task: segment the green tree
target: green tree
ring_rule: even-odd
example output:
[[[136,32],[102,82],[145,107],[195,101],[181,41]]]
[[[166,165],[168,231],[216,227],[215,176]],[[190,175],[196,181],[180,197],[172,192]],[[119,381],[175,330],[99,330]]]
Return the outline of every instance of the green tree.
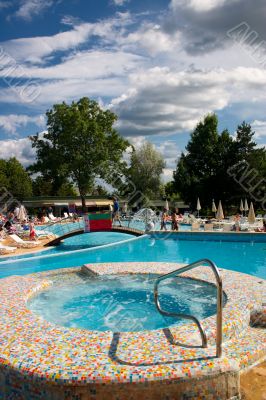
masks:
[[[0,188],[9,188],[9,181],[6,175],[6,160],[2,159],[0,159]]]
[[[186,154],[182,153],[174,173],[174,179],[173,183],[175,192],[179,192],[186,202],[196,202],[197,197],[200,197],[202,204],[211,205],[211,199],[222,200],[225,205],[228,206],[233,204],[237,205],[240,197],[244,195],[250,197],[254,200],[257,196],[248,189],[249,181],[245,187],[241,184],[240,179],[242,172],[239,167],[240,163],[244,161],[253,174],[254,180],[254,188],[256,183],[265,179],[266,166],[265,149],[257,148],[256,144],[253,140],[254,133],[249,125],[244,122],[238,126],[235,140],[226,129],[220,135],[218,132],[218,120],[216,116],[212,114],[205,117],[204,121],[198,124],[193,132],[186,148]]]
[[[175,191],[181,194],[183,199],[188,202],[196,201],[197,197],[200,197],[203,203],[209,201],[212,195],[210,192],[213,188],[209,184],[214,181],[216,175],[217,159],[217,151],[219,139],[217,125],[218,127],[218,120],[215,114],[211,114],[206,116],[204,120],[199,123],[191,134],[191,138],[186,147],[187,152],[186,154],[182,153],[177,165],[176,171],[174,171],[174,185]]]
[[[36,196],[52,196],[53,194],[53,184],[50,178],[49,180],[48,177],[44,178],[43,176],[38,176],[32,181],[33,195]]]
[[[2,167],[5,163],[5,180],[7,188],[17,200],[22,201],[26,197],[30,197],[32,194],[32,182],[30,177],[20,162],[14,157],[7,160],[1,160]]]
[[[125,163],[122,160],[123,153],[128,146],[128,142],[119,135],[113,126],[117,119],[117,116],[109,110],[102,110],[97,102],[85,97],[76,102],[73,102],[69,105],[64,102],[53,106],[53,108],[46,113],[48,131],[42,138],[39,134],[31,137],[32,145],[36,150],[37,156],[37,161],[31,168],[31,172],[40,172],[44,177],[48,176],[58,180],[61,186],[67,178],[77,186],[82,201],[83,211],[85,211],[85,196],[93,188],[95,177],[99,176],[105,178],[112,168],[117,170],[124,167]]]
[[[265,197],[265,187],[266,165],[266,154],[265,147],[259,148],[254,140],[255,133],[252,129],[251,125],[244,122],[238,126],[236,134],[236,139],[234,143],[234,149],[236,161],[236,170],[238,167],[238,176],[235,176],[237,182],[241,180],[241,184],[236,184],[234,192],[235,193],[235,197],[238,201],[243,195],[243,191],[246,191],[245,196],[256,202],[257,200],[257,206],[261,208],[264,206],[261,203]],[[244,163],[245,167],[241,169],[241,163]]]
[[[161,186],[161,181],[160,177],[162,173],[165,166],[164,160],[162,156],[154,147],[151,143],[147,142],[139,149],[132,151],[129,170],[128,171],[128,175],[131,182],[135,185],[136,189],[144,195],[148,197],[158,196],[160,192]]]

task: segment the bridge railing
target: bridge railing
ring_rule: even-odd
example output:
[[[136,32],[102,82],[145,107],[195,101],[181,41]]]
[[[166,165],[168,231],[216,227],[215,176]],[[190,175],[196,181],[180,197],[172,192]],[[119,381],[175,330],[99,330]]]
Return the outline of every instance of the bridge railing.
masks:
[[[50,223],[40,226],[37,227],[37,233],[40,232],[46,231],[51,233],[59,237],[78,230],[83,230],[84,228],[84,222],[83,218],[74,219],[70,218],[62,218],[62,219],[55,221],[51,221]]]

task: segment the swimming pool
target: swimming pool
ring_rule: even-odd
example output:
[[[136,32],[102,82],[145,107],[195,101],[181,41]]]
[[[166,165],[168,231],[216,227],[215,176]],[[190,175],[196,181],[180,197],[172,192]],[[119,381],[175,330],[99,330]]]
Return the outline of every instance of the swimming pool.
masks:
[[[201,240],[196,240],[192,235],[184,233],[188,240],[180,240],[178,234],[173,234],[164,238],[162,234],[155,237],[151,235],[145,235],[141,237],[127,240],[123,243],[115,244],[108,244],[102,247],[66,252],[63,254],[46,254],[25,259],[0,262],[0,278],[12,275],[23,275],[31,273],[69,267],[78,266],[88,263],[119,262],[135,261],[144,262],[154,261],[159,262],[166,262],[189,263],[202,258],[208,258],[217,264],[218,267],[229,269],[254,275],[266,279],[266,242],[256,242],[252,240],[242,242],[238,241],[241,237],[245,238],[248,236],[242,236],[235,234],[224,236],[224,238],[228,237],[228,241],[223,241],[219,239],[219,235],[210,236],[210,235],[201,236]],[[265,236],[260,236],[264,241]]]
[[[170,326],[185,323],[180,317],[176,318],[162,315],[155,307],[153,291],[155,279],[159,276],[154,274],[128,274],[124,275],[117,275],[91,276],[85,277],[77,284],[73,285],[73,281],[57,281],[49,288],[39,293],[30,300],[28,304],[29,309],[46,320],[55,324],[67,327],[101,331],[124,332],[133,332],[165,328]],[[159,300],[162,308],[170,312],[182,314],[197,315],[198,319],[203,319],[216,313],[216,301],[217,293],[216,286],[208,283],[180,277],[168,278],[161,284]]]
[[[92,232],[90,233],[86,233],[64,239],[58,246],[48,247],[42,251],[39,251],[37,255],[36,252],[29,253],[22,255],[12,256],[8,257],[8,260],[16,260],[33,257],[51,254],[57,254],[62,252],[79,250],[91,248],[122,241],[136,237],[130,234],[117,232]],[[0,261],[6,261],[7,257],[0,257]]]

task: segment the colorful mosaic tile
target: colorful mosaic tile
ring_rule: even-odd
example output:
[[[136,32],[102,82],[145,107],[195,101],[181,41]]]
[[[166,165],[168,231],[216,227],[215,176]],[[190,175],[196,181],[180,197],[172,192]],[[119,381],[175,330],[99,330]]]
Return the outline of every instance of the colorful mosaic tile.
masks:
[[[146,273],[164,274],[182,266],[172,263],[109,263],[45,272],[19,277],[11,277],[1,280],[0,295],[0,313],[1,317],[0,342],[0,398],[7,399],[17,398],[29,400],[42,399],[120,399],[223,399],[225,395],[232,398],[239,394],[239,369],[247,367],[265,358],[265,331],[260,328],[252,328],[249,324],[251,311],[260,308],[266,281],[248,275],[227,270],[220,270],[223,280],[223,289],[227,296],[227,301],[223,310],[223,356],[217,359],[215,353],[216,319],[214,315],[202,321],[208,337],[208,348],[176,346],[170,343],[162,330],[117,333],[70,329],[52,324],[34,315],[27,307],[27,300],[36,293],[50,286],[54,281],[78,283],[81,273],[97,274]],[[187,343],[200,344],[199,332],[192,323],[171,328],[171,332],[175,341],[187,340]],[[207,267],[201,267],[183,275],[190,278],[204,280],[214,284],[212,273]]]

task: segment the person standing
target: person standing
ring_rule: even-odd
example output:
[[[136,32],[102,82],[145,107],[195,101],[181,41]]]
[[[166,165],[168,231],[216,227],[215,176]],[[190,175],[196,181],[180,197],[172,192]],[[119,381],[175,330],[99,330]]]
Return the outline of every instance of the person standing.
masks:
[[[119,203],[116,197],[114,197],[113,200],[113,210],[112,221],[114,224],[116,219],[117,221],[118,219],[120,226],[122,226],[120,219],[119,212],[120,206],[119,208]]]
[[[177,218],[177,214],[175,209],[173,209],[171,217],[172,221],[172,230],[178,230],[179,228]]]
[[[167,230],[166,224],[167,220],[167,213],[166,209],[164,209],[161,216],[161,230]]]
[[[30,237],[30,240],[35,240],[36,238],[36,233],[34,223],[32,220],[29,225],[30,235],[29,233]]]

